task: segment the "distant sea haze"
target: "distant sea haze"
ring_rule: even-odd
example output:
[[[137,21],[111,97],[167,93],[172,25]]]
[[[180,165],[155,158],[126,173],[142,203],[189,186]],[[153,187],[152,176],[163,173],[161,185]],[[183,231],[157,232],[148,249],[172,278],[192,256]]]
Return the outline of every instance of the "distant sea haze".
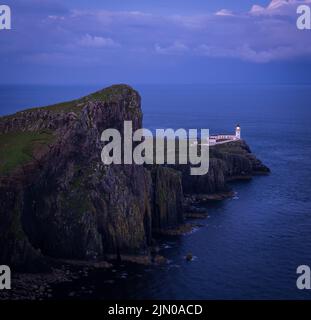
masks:
[[[311,200],[310,196],[311,180],[311,128],[310,124],[311,112],[311,86],[225,85],[139,85],[134,87],[141,93],[144,118],[144,127],[154,130],[158,128],[198,128],[209,128],[211,133],[224,133],[233,134],[237,123],[241,124],[241,134],[253,151],[272,171],[271,176],[255,177],[251,182],[235,183],[231,186],[237,193],[234,198],[208,206],[209,218],[203,221],[204,227],[191,234],[177,240],[167,239],[163,240],[164,255],[168,258],[170,263],[162,267],[152,268],[137,267],[129,271],[128,277],[119,282],[117,286],[111,286],[109,298],[190,299],[310,299],[310,292],[298,290],[296,286],[296,270],[299,265],[311,263]],[[41,86],[0,86],[0,115],[10,114],[29,107],[46,105],[83,96],[101,88],[94,86],[75,87]],[[195,258],[191,263],[187,263],[183,257],[190,251]],[[99,271],[98,278],[84,280],[98,284],[101,275]],[[104,289],[98,293],[104,297],[108,293]]]

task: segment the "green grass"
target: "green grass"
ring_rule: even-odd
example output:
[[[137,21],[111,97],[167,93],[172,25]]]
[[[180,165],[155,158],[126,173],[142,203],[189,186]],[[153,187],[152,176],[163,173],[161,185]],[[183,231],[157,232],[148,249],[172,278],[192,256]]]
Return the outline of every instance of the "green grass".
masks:
[[[33,159],[33,151],[41,145],[45,145],[51,142],[54,137],[52,133],[20,132],[16,132],[14,133],[0,134],[0,175],[8,175],[18,167],[25,164]],[[78,114],[82,111],[83,107],[90,101],[97,101],[110,103],[115,102],[117,103],[130,93],[131,93],[133,89],[126,85],[115,85],[93,93],[82,98],[43,107],[37,107],[25,110],[9,116],[0,117],[0,120],[12,118],[20,116],[23,117],[23,113],[31,112],[37,110],[45,110],[57,113],[65,113],[74,112]]]
[[[48,144],[52,142],[54,137],[51,133],[45,132],[41,133],[31,132],[16,132],[14,133],[0,134],[0,175],[8,175],[17,168],[22,165],[25,164],[33,159],[33,153],[35,149]]]
[[[79,100],[74,100],[51,105],[44,107],[40,107],[31,109],[29,110],[40,109],[44,109],[55,112],[56,113],[67,112],[65,113],[73,112],[77,112],[79,113],[81,111],[84,104],[83,103],[83,99],[77,99]]]
[[[123,93],[129,90],[133,90],[133,89],[126,85],[114,85],[109,87],[91,94],[88,96],[85,97],[91,100],[102,101],[109,101],[118,100]]]
[[[83,98],[59,103],[51,105],[39,107],[35,107],[31,108],[18,112],[15,114],[6,117],[13,117],[21,113],[22,112],[29,112],[39,110],[45,110],[50,111],[56,113],[65,113],[74,112],[79,114],[82,110],[86,103],[90,99],[87,97],[83,97]]]

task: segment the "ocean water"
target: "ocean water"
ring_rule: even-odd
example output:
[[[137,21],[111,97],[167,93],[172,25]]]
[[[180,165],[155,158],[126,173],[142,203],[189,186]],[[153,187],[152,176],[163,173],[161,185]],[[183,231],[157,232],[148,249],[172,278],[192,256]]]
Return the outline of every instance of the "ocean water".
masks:
[[[161,299],[311,299],[311,291],[301,291],[296,288],[297,266],[304,264],[311,265],[311,125],[311,86],[189,85],[139,85],[135,87],[141,92],[145,127],[153,130],[157,128],[209,128],[212,133],[233,132],[236,124],[240,123],[242,136],[250,146],[252,150],[272,171],[271,176],[259,176],[248,182],[233,183],[232,187],[237,193],[235,198],[208,205],[209,218],[198,221],[202,226],[190,234],[178,237],[168,237],[161,240],[161,254],[168,258],[169,264],[153,267],[120,265],[109,271],[96,271],[73,283],[60,285],[55,288],[56,296],[65,298],[71,290],[82,298]],[[48,104],[81,96],[100,88],[90,87],[0,86],[0,115],[11,113],[28,107]],[[190,251],[195,257],[192,262],[186,262],[184,257]],[[82,286],[93,289],[91,294],[81,290]]]

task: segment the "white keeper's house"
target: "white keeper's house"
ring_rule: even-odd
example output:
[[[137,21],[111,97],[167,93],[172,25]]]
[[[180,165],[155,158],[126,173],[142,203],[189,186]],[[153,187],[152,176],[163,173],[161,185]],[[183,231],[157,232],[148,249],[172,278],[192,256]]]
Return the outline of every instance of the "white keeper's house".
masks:
[[[241,139],[241,128],[239,124],[238,124],[235,129],[235,134],[232,135],[226,134],[213,135],[209,136],[209,145],[213,145],[225,143],[233,141],[236,141]]]

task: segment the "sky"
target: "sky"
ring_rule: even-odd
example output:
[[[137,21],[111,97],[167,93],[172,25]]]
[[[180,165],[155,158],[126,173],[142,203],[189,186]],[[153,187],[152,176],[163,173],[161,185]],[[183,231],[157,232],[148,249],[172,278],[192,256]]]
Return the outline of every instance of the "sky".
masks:
[[[303,3],[311,6],[311,0],[160,0],[62,0],[2,0],[3,4],[10,5],[12,12],[12,30],[0,30],[0,84],[96,84],[119,83],[139,84],[152,83],[279,83],[291,84],[311,83],[311,30],[298,30],[296,26],[297,15],[296,10],[298,5]]]

